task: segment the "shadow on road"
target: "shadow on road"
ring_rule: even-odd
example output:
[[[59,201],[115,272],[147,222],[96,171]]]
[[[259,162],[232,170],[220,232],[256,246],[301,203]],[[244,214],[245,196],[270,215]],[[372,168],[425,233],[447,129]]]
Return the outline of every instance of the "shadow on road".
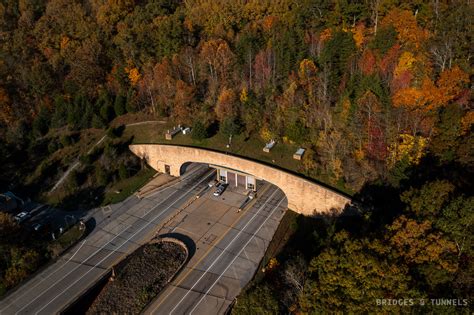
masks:
[[[188,252],[187,262],[188,261],[192,258],[196,251],[196,245],[194,241],[189,237],[183,234],[177,233],[168,233],[158,236],[161,238],[173,238],[178,240],[184,243],[187,248]]]

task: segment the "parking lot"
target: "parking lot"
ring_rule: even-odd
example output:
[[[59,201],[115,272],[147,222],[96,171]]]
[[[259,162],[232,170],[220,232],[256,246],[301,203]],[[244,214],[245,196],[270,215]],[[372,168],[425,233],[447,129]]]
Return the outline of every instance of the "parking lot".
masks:
[[[26,230],[36,234],[40,237],[47,239],[53,239],[57,237],[79,221],[80,218],[87,213],[84,211],[63,211],[52,206],[43,204],[28,200],[25,200],[9,192],[4,195],[10,196],[14,201],[15,206],[8,210],[8,211],[18,223],[23,226]]]

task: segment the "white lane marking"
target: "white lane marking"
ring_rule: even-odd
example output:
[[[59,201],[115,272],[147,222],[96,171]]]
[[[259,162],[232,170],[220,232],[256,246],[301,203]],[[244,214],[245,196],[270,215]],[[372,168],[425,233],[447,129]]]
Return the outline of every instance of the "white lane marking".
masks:
[[[179,198],[177,199],[170,205],[159,213],[152,219],[128,238],[118,247],[113,251],[112,251],[101,260],[97,263],[84,274],[64,289],[61,293],[57,295],[45,305],[34,314],[38,314],[50,304],[70,288],[98,266],[101,263],[107,259],[111,255],[117,251],[124,245],[132,238],[140,232],[151,224],[151,223],[168,210],[175,204],[182,199],[191,191],[210,176],[207,176],[202,179]],[[63,278],[59,281],[63,280],[64,276]],[[80,267],[78,266],[76,269]]]
[[[204,299],[210,291],[216,284],[225,273],[228,269],[240,255],[242,252],[250,242],[260,230],[262,227],[273,214],[275,210],[280,207],[281,202],[286,198],[282,198],[275,208],[272,211],[260,226],[257,230],[252,237],[249,238],[249,239],[239,252],[227,266],[225,269],[213,283],[208,289],[198,302],[195,305],[191,310],[189,314],[190,315],[193,313],[198,306]]]
[[[180,181],[162,189],[160,189],[144,197],[149,199],[157,194],[158,194],[167,190],[168,189],[173,187],[179,184],[183,181],[190,179],[190,177],[202,169],[202,165],[201,167],[200,165],[195,168],[197,169],[191,172],[192,173],[185,174],[182,176],[181,177],[181,181]],[[207,178],[210,175],[206,175]],[[212,173],[214,172],[213,170]]]
[[[142,218],[142,219],[149,213],[157,207],[159,206],[170,199],[171,196],[162,201],[158,204],[150,209],[149,211],[145,212],[144,213],[140,218]],[[210,176],[213,172],[205,174],[205,176],[200,181],[185,193],[186,194],[187,194],[201,183]]]
[[[213,262],[204,272],[187,292],[180,300],[170,312],[169,314],[172,314],[178,307],[188,295],[209,271],[219,260],[220,258],[226,251],[234,242],[240,235],[245,229],[255,218],[264,207],[272,198],[274,194],[279,190],[277,188],[255,213],[245,225],[239,231],[236,235],[230,242],[214,260]]]
[[[67,262],[71,261],[71,260],[77,253],[82,247],[85,243],[87,240],[84,240],[81,245],[71,257],[69,258]]]
[[[85,262],[100,251],[106,246],[110,244],[114,239],[118,237],[126,231],[130,226],[127,227],[127,228],[120,233],[116,235],[107,243],[101,247],[99,248],[85,259],[84,262]],[[27,307],[41,296],[52,288],[53,287],[50,287],[44,291],[35,298],[16,312],[16,314],[20,313],[21,311]],[[79,268],[82,264],[80,263],[79,262],[78,266],[69,272],[65,275],[58,281],[56,283],[61,281],[70,274]]]
[[[68,260],[64,262],[64,264],[53,272],[48,275],[47,277],[43,278],[39,281],[33,286],[29,288],[22,294],[11,301],[10,300],[9,304],[1,309],[0,308],[0,313],[6,308],[11,305],[15,302],[21,297],[35,288],[49,278],[58,271],[65,267],[65,265],[73,259],[78,252],[83,246],[85,244],[86,240],[84,240],[76,251]],[[50,266],[53,267],[53,266],[54,265]]]

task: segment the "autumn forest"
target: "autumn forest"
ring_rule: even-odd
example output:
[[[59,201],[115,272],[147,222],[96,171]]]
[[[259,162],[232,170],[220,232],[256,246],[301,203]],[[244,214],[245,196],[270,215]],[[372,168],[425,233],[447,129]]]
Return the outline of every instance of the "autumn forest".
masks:
[[[307,149],[300,173],[313,178],[324,178],[333,187],[344,187],[365,209],[360,216],[349,218],[295,218],[285,246],[266,265],[267,272],[257,277],[239,298],[232,311],[237,314],[274,313],[318,313],[337,310],[352,313],[374,311],[376,298],[472,298],[474,266],[472,174],[474,163],[472,76],[474,6],[471,1],[425,0],[277,0],[156,0],[4,0],[0,4],[0,171],[12,174],[18,156],[34,158],[37,143],[57,130],[107,129],[113,119],[129,113],[140,113],[192,127],[198,138],[207,138],[211,130],[300,145]],[[6,177],[0,174],[0,187],[21,186],[22,173]],[[11,263],[4,259],[2,269],[11,268]],[[384,310],[399,312],[404,310],[393,306]]]

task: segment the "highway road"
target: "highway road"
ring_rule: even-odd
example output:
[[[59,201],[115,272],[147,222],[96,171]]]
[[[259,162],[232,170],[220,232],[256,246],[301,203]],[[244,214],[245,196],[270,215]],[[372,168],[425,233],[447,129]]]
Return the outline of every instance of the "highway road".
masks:
[[[238,212],[236,207],[228,200],[232,198],[232,193],[225,192],[222,198],[215,198],[209,193],[200,201],[196,203],[195,209],[186,209],[180,218],[176,218],[169,224],[170,232],[184,234],[194,240],[197,248],[196,253],[177,277],[149,306],[144,313],[149,314],[224,314],[245,285],[252,279],[287,207],[287,200],[284,193],[276,186],[266,183],[255,203],[250,205],[248,209]],[[219,211],[219,206],[226,209]]]
[[[30,280],[0,301],[0,314],[54,314],[59,312],[71,303],[99,279],[109,271],[111,267],[137,248],[151,239],[168,218],[190,199],[200,192],[216,174],[205,166],[199,165],[194,165],[188,169],[187,174],[174,184],[150,194],[141,199],[133,196],[120,203],[92,211],[89,216],[96,221],[96,227],[85,239],[71,249],[57,261],[43,270]]]

